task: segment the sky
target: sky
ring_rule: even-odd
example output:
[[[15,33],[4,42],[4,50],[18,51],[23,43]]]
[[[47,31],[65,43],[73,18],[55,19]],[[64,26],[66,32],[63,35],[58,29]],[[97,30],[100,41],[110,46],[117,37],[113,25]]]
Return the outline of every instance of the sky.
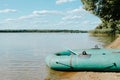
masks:
[[[61,29],[78,30],[91,30],[95,28],[95,27],[101,23],[101,21],[98,17],[83,9],[83,5],[80,0],[0,0],[0,29]]]

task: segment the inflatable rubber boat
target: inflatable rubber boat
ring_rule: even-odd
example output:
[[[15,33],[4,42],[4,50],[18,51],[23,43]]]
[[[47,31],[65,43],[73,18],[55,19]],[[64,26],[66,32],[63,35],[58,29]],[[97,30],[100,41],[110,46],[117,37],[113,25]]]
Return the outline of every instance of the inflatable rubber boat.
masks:
[[[69,50],[61,52],[55,53],[56,54],[51,54],[46,57],[46,62],[47,66],[48,66],[53,69],[58,70],[68,70],[66,71],[70,70],[69,71],[73,70],[76,71],[74,70],[85,71],[120,71],[120,49],[83,49],[79,50]]]

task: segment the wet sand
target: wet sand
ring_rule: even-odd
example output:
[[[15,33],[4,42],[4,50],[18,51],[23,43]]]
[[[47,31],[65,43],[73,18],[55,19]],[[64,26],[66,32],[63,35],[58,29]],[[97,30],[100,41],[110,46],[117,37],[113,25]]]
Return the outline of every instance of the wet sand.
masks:
[[[85,72],[87,71],[83,72],[70,72],[56,71],[52,70],[51,72],[50,70],[50,75],[44,80],[120,80],[120,73],[118,72]],[[109,45],[105,48],[120,48],[120,34],[119,37]]]

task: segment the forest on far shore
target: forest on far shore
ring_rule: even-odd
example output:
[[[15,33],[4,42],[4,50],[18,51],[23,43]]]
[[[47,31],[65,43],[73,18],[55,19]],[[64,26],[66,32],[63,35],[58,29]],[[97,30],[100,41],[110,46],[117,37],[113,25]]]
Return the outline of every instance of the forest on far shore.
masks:
[[[0,33],[19,33],[28,32],[26,33],[31,32],[36,33],[34,32],[43,33],[88,33],[88,31],[84,30],[41,30],[35,29],[37,30],[30,30],[25,29],[21,30],[0,30]]]

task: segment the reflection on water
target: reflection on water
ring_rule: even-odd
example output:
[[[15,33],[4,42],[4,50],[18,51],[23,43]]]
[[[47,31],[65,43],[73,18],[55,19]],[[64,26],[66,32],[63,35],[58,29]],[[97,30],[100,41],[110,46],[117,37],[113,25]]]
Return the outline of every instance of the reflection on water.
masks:
[[[0,78],[3,80],[39,80],[44,79],[44,75],[40,74],[42,73],[46,73],[45,69],[45,65],[40,62],[42,60],[38,59],[30,58],[32,59],[23,59],[25,60],[21,59],[16,59],[12,60],[12,59],[4,61],[2,62],[6,64],[2,64],[3,67],[0,67],[1,68],[0,73]],[[42,68],[44,69],[41,69]]]
[[[81,49],[87,48],[91,48],[95,46],[96,44],[102,47],[104,43],[100,41],[99,41],[98,37],[89,36],[89,34],[85,33],[84,34],[80,33],[59,33],[55,34],[57,33],[1,33],[0,36],[0,79],[3,80],[44,80],[47,76],[51,76],[51,74],[54,78],[59,79],[61,75],[62,77],[64,74],[64,73],[60,71],[50,71],[50,73],[48,69],[46,69],[45,61],[45,57],[49,54],[52,54],[56,52],[65,50],[70,49],[78,49],[83,48]],[[65,77],[67,77],[66,75]]]
[[[104,47],[108,45],[112,42],[117,38],[117,34],[116,36],[114,35],[92,35],[90,36],[94,37],[100,42],[104,43],[103,47],[104,45]]]

